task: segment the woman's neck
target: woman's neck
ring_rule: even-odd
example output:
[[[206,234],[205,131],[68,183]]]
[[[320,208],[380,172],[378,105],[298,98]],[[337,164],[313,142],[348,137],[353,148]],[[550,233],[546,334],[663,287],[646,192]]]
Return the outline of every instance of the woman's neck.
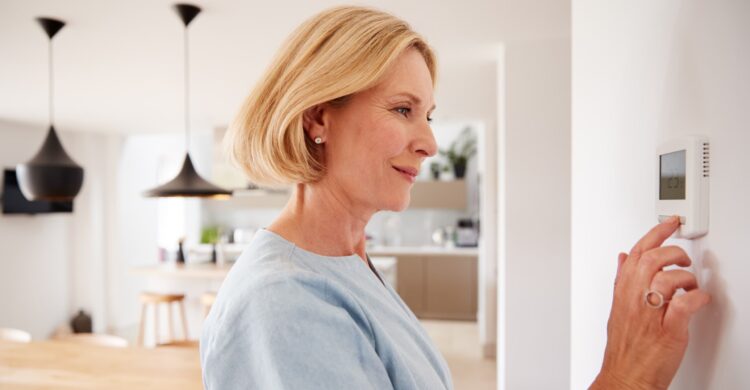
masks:
[[[298,184],[291,198],[279,217],[267,229],[278,234],[305,250],[325,256],[345,256],[357,253],[366,263],[365,244],[365,228],[369,220],[376,210],[366,210],[361,207],[356,207],[351,199],[346,198],[343,191],[337,191],[332,185],[321,184]]]

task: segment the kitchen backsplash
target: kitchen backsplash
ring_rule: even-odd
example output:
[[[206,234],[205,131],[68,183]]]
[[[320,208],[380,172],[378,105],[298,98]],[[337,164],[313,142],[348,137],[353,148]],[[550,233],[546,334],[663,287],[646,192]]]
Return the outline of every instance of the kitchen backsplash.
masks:
[[[367,234],[373,237],[372,243],[376,245],[400,246],[419,246],[432,244],[432,232],[444,226],[456,226],[457,220],[461,218],[472,217],[461,210],[441,210],[420,209],[416,210],[408,210],[399,213],[391,212],[379,212],[371,220],[366,229]],[[230,213],[214,213],[204,207],[201,218],[203,226],[219,226],[224,229],[246,228],[255,229],[267,226],[279,215],[280,209],[237,209]]]

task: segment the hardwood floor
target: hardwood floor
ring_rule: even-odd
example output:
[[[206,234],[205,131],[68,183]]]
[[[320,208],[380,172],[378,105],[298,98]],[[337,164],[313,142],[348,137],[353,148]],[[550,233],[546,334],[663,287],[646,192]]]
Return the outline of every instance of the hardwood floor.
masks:
[[[422,320],[423,325],[444,356],[450,368],[452,374],[455,390],[493,390],[497,389],[496,364],[495,359],[483,359],[481,351],[481,347],[479,343],[478,326],[476,322],[456,321]]]

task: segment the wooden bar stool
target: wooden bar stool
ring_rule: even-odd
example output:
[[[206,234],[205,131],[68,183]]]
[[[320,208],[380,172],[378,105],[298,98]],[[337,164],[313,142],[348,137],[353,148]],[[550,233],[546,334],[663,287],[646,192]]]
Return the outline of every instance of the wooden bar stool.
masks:
[[[172,303],[178,303],[183,327],[182,332],[183,340],[188,340],[188,329],[184,305],[184,294],[168,294],[149,292],[143,292],[140,294],[141,310],[141,314],[138,338],[138,345],[143,346],[147,306],[153,305],[154,333],[154,345],[159,345],[159,304],[167,304],[167,314],[170,341],[175,341],[171,309]]]
[[[202,294],[201,299],[201,303],[203,307],[204,313],[204,318],[208,315],[210,310],[216,299],[216,292],[206,292]]]

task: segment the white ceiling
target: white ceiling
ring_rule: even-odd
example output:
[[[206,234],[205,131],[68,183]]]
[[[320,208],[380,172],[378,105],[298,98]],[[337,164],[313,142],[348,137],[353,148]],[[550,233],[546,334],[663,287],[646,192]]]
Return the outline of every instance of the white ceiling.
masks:
[[[69,23],[54,39],[56,90],[56,127],[62,131],[139,132],[182,131],[182,25],[171,8],[173,1],[155,0],[131,0],[118,2],[107,0],[1,0],[0,5],[0,121],[43,127],[47,125],[47,38],[34,20],[38,15],[59,18]],[[227,123],[282,41],[296,25],[316,12],[340,3],[335,1],[278,0],[271,2],[229,0],[203,0],[194,3],[204,9],[191,25],[190,36],[193,129],[209,128]],[[556,18],[548,17],[564,7],[564,2],[548,0],[530,2],[501,0],[424,1],[382,0],[358,2],[390,11],[408,21],[435,46],[441,64],[446,66],[479,56],[504,38],[513,40],[513,34],[526,38],[541,34],[569,34],[559,26],[545,22]],[[440,92],[438,88],[437,103],[440,108]]]

